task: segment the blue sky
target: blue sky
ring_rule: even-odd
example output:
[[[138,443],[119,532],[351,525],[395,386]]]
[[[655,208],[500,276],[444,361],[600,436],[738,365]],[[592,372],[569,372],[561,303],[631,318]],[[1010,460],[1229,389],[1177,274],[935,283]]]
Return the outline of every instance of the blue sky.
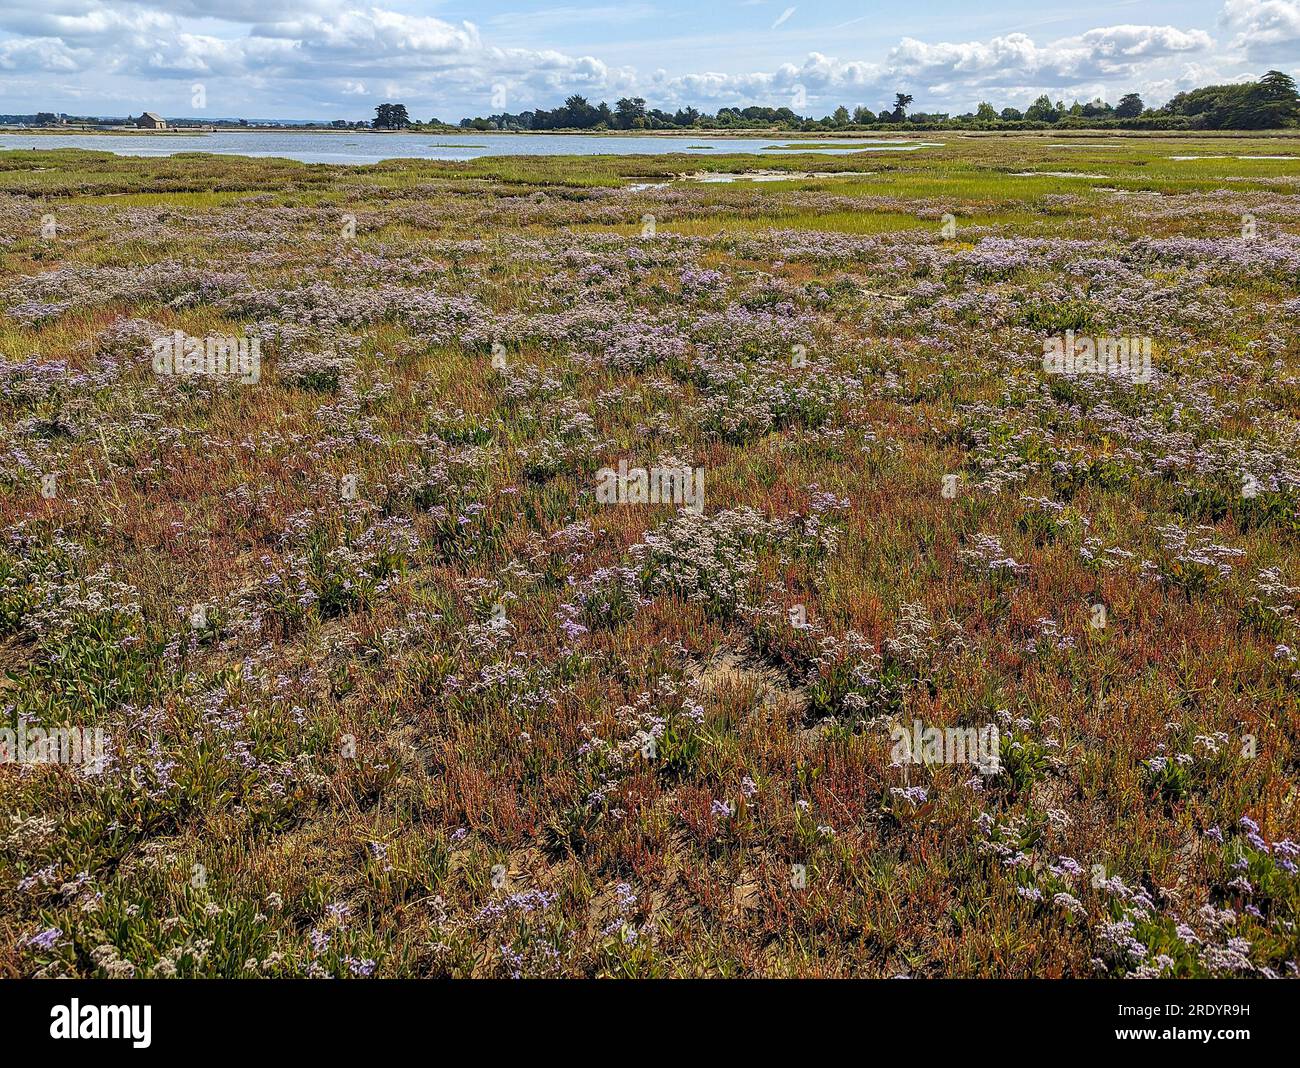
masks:
[[[900,2],[751,0],[522,3],[497,0],[0,0],[0,113],[50,110],[96,114],[154,110],[168,116],[367,118],[378,101],[401,100],[415,117],[454,120],[469,115],[555,106],[571,91],[598,100],[638,94],[660,107],[768,104],[820,116],[842,103],[879,109],[899,89],[913,94],[918,110],[967,111],[981,100],[1021,107],[1044,91],[1054,99],[1110,99],[1136,89],[1152,104],[1195,85],[1251,78],[1274,66],[1295,73],[1300,57],[1300,0],[1128,0],[1085,7],[1018,0]]]

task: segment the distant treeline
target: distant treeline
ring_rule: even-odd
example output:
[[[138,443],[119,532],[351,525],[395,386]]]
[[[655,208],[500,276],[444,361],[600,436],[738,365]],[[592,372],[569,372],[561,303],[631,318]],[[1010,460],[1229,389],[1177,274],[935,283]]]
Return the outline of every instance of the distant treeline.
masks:
[[[643,97],[621,98],[611,108],[605,101],[594,105],[581,95],[571,95],[561,107],[461,119],[460,129],[520,131],[575,130],[599,131],[780,129],[804,132],[870,130],[927,130],[960,129],[985,130],[1058,129],[1235,130],[1273,129],[1300,125],[1300,94],[1292,77],[1272,69],[1256,82],[1209,86],[1179,93],[1159,108],[1148,108],[1137,93],[1124,94],[1115,106],[1099,99],[1068,105],[1042,95],[1023,111],[981,101],[973,111],[958,115],[910,110],[914,97],[899,91],[892,103],[875,112],[865,106],[839,107],[822,119],[798,115],[791,107],[723,107],[712,115],[689,106],[670,112],[648,106]],[[412,119],[405,104],[388,102],[375,107],[376,117],[368,123],[341,119],[296,125],[302,128],[350,129],[365,126],[380,130],[450,128],[436,117],[423,122]],[[83,119],[49,112],[26,115],[0,115],[0,123],[52,126],[62,123],[124,123],[130,120]],[[245,119],[171,119],[169,125],[259,126]]]
[[[875,112],[864,106],[839,108],[821,119],[800,115],[788,107],[725,107],[710,115],[688,106],[671,113],[651,107],[640,97],[619,99],[612,108],[604,102],[594,106],[582,95],[572,95],[558,108],[462,119],[459,127],[478,130],[646,130],[780,128],[795,131],[878,129],[991,129],[1112,128],[1187,130],[1210,129],[1274,129],[1300,124],[1300,98],[1293,78],[1273,69],[1256,82],[1209,86],[1178,94],[1159,108],[1148,108],[1137,93],[1124,94],[1115,106],[1100,99],[1068,105],[1042,95],[1023,111],[982,101],[973,112],[957,115],[909,110],[914,97],[898,92],[892,105]],[[374,125],[385,128],[378,116]]]

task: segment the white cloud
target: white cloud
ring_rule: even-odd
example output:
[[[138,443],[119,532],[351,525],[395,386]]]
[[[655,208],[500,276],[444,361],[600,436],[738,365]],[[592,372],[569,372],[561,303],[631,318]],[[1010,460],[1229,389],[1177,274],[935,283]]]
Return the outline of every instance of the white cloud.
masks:
[[[1234,33],[1229,46],[1252,59],[1288,61],[1293,64],[1300,53],[1300,4],[1293,0],[1226,0],[1220,21]]]
[[[786,8],[775,20],[772,24],[771,29],[775,30],[785,23],[795,14],[797,7],[792,6]]]
[[[32,38],[0,41],[0,69],[9,72],[46,72],[69,73],[84,69],[93,57],[89,51],[70,48],[60,40],[52,38],[36,37]]]
[[[1024,33],[1015,33],[982,42],[929,45],[907,37],[888,54],[884,68],[890,73],[923,79],[954,78],[969,85],[1000,84],[1017,79],[1041,82],[1069,83],[1104,76],[1132,75],[1152,60],[1188,53],[1208,51],[1214,44],[1209,35],[1201,30],[1182,31],[1173,27],[1124,25],[1090,30],[1080,36],[1065,38],[1040,46]]]
[[[1296,0],[1226,0],[1221,21],[1232,41],[1226,54],[1203,29],[1136,25],[1100,27],[1069,37],[1038,41],[1022,31],[962,42],[929,42],[908,35],[874,56],[841,58],[813,50],[799,60],[743,71],[638,69],[552,48],[507,47],[475,24],[357,4],[356,0],[0,0],[0,69],[25,76],[10,83],[31,110],[60,108],[71,84],[60,75],[81,74],[80,98],[99,99],[102,110],[147,107],[178,115],[188,114],[189,84],[198,77],[207,85],[210,115],[352,115],[379,89],[399,89],[413,114],[485,114],[503,109],[492,101],[494,86],[505,86],[507,111],[553,106],[572,91],[600,100],[638,92],[656,106],[747,104],[792,105],[800,89],[807,97],[805,112],[823,113],[841,103],[881,106],[899,90],[911,92],[922,110],[967,110],[980,98],[1020,106],[1042,92],[1069,100],[1139,90],[1154,103],[1189,85],[1240,78],[1248,61],[1256,64],[1300,42],[1300,14]],[[510,16],[496,16],[487,25],[508,33]],[[791,5],[772,24],[783,25],[798,10]],[[637,3],[633,8],[642,18],[653,8]]]
[[[1210,52],[1214,43],[1206,32],[1171,27],[1127,25],[1094,29],[1080,35],[1039,45],[1025,33],[1011,33],[985,41],[928,43],[906,36],[877,63],[840,59],[813,52],[799,65],[785,64],[772,71],[734,75],[717,73],[694,74],[661,80],[659,87],[677,101],[786,103],[800,85],[812,102],[824,107],[843,102],[887,102],[898,89],[914,93],[918,109],[944,110],[969,108],[980,94],[998,95],[1023,102],[1043,92],[1068,98],[1104,95],[1109,84],[1112,94],[1146,86],[1161,61]]]

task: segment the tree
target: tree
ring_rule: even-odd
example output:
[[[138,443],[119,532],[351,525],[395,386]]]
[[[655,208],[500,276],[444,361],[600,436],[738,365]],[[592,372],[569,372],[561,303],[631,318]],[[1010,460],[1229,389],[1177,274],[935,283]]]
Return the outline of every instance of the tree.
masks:
[[[1249,124],[1249,128],[1277,128],[1293,124],[1300,115],[1300,99],[1294,79],[1278,70],[1270,70],[1256,83],[1249,90],[1244,117]]]
[[[1048,96],[1044,94],[1039,96],[1026,111],[1024,115],[1025,120],[1053,123],[1059,118],[1058,112],[1054,109]]]
[[[1283,98],[1294,101],[1297,95],[1297,86],[1295,80],[1290,76],[1277,70],[1269,70],[1260,80],[1258,84],[1268,97]]]
[[[376,117],[373,121],[372,126],[377,129],[403,129],[410,126],[411,122],[405,105],[386,103],[376,106]]]
[[[575,94],[566,99],[563,107],[551,113],[554,127],[590,128],[602,120],[599,110],[591,105],[584,96]]]
[[[673,114],[648,106],[643,97],[620,98],[612,109],[605,101],[594,107],[584,96],[573,94],[552,111],[540,110],[460,120],[460,127],[484,130],[623,129],[663,129],[667,128],[746,129],[771,126],[794,130],[816,131],[879,123],[954,124],[1031,121],[1051,124],[1068,117],[1074,126],[1091,121],[1152,115],[1136,92],[1125,95],[1117,108],[1099,99],[1068,106],[1041,94],[1024,113],[1010,106],[996,113],[993,104],[982,100],[975,111],[952,118],[944,113],[908,112],[914,97],[899,91],[892,106],[886,105],[876,114],[864,106],[837,107],[832,115],[821,119],[803,118],[788,107],[721,107],[714,116],[686,106]],[[1177,94],[1159,110],[1162,127],[1194,129],[1261,129],[1300,125],[1300,94],[1292,77],[1272,69],[1255,82],[1203,87]],[[400,129],[410,124],[405,105],[387,103],[377,106],[373,126],[380,129]]]
[[[646,100],[638,98],[622,98],[617,101],[614,107],[614,116],[616,125],[622,129],[631,129],[636,118],[644,119],[646,115]]]
[[[1135,118],[1141,115],[1144,105],[1140,95],[1136,93],[1128,93],[1123,96],[1114,110],[1116,118]]]
[[[1246,108],[1250,89],[1250,85],[1234,84],[1202,87],[1175,95],[1161,110],[1164,114],[1187,118],[1192,128],[1232,128],[1246,121]]]

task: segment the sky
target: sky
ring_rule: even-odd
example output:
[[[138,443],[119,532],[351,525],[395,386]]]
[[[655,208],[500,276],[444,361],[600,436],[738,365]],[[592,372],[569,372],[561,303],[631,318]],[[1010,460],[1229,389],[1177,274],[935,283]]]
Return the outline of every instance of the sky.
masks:
[[[1253,79],[1272,67],[1300,76],[1300,0],[1130,0],[1055,7],[1050,0],[921,0],[915,3],[837,0],[617,0],[522,3],[509,0],[252,0],[0,0],[0,113],[60,112],[120,116],[150,110],[168,117],[368,119],[379,102],[403,102],[413,118],[452,121],[468,116],[554,107],[576,92],[595,102],[640,95],[653,107],[788,106],[819,118],[841,104],[880,110],[899,90],[914,96],[913,110],[965,113],[982,100],[1022,109],[1042,92],[1068,103],[1139,92],[1150,106],[1198,85]]]

